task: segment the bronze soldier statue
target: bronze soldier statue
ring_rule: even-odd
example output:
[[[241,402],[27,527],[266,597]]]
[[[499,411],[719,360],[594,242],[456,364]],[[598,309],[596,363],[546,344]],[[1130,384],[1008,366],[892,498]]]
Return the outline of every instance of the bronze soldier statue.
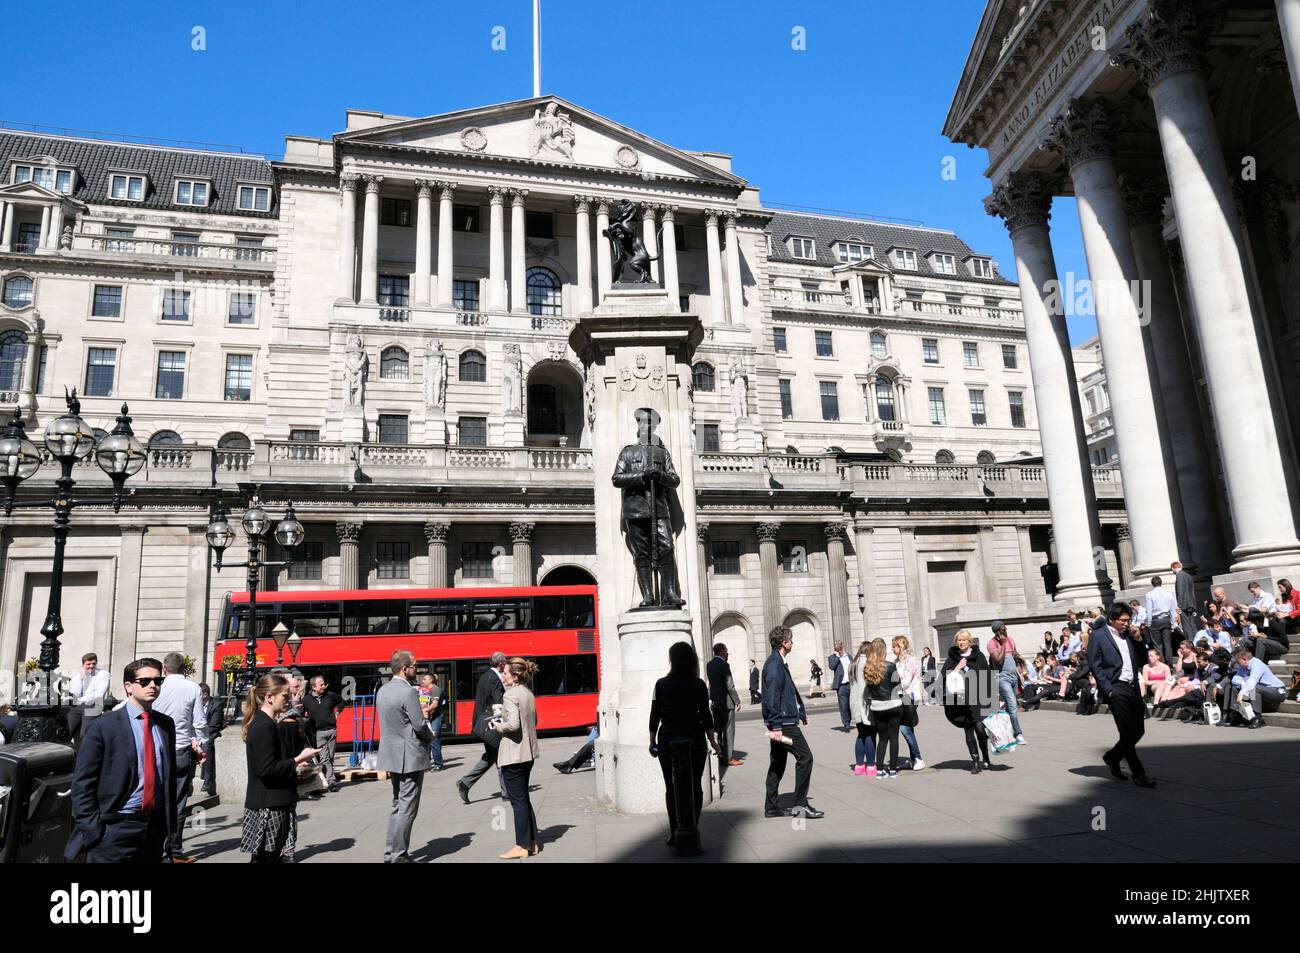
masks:
[[[672,491],[681,483],[668,451],[656,442],[653,431],[660,417],[653,409],[641,408],[634,413],[638,427],[638,442],[624,447],[620,452],[613,478],[614,485],[622,490],[622,512],[626,542],[636,565],[637,579],[642,598],[640,607],[679,607],[683,606],[675,561],[672,528]]]

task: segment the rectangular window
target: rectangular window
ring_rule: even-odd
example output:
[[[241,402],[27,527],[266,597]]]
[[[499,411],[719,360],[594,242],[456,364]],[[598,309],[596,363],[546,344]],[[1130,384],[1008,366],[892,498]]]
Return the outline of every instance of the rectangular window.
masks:
[[[480,211],[477,206],[455,205],[453,209],[453,227],[455,231],[476,233],[480,231]]]
[[[837,383],[833,381],[820,381],[819,385],[821,405],[822,419],[828,421],[834,421],[839,420],[839,409],[837,387]]]
[[[172,236],[171,254],[175,256],[190,257],[197,257],[200,234],[192,232],[174,232]]]
[[[249,354],[227,354],[225,367],[224,400],[229,401],[251,401],[253,356]]]
[[[985,395],[983,389],[970,389],[968,392],[971,410],[971,421],[973,426],[987,426],[987,420],[985,402]]]
[[[404,276],[380,275],[378,281],[378,299],[381,306],[404,308],[408,306],[409,296],[409,277]]]
[[[993,271],[990,259],[977,258],[971,259],[971,266],[972,272],[976,277],[990,279],[993,277]]]
[[[487,417],[459,417],[457,424],[459,446],[478,446],[483,447],[487,446]]]
[[[841,262],[856,262],[871,257],[872,252],[869,246],[859,243],[841,242],[836,244],[837,259]]]
[[[91,347],[88,351],[88,359],[84,392],[85,396],[100,397],[112,396],[115,376],[116,350],[112,348],[103,348]]]
[[[937,339],[922,338],[923,362],[929,364],[939,364],[939,347]]]
[[[19,227],[18,242],[15,250],[21,253],[30,254],[34,253],[39,244],[41,227],[40,223],[21,223]]]
[[[409,440],[408,416],[403,414],[379,414],[378,419],[378,443],[383,444],[407,444]]]
[[[190,312],[191,294],[188,290],[166,289],[164,292],[161,319],[165,321],[188,322],[191,316]]]
[[[236,237],[235,261],[262,261],[263,239],[256,237]]]
[[[808,553],[806,540],[791,540],[778,543],[778,554],[784,573],[805,573],[809,572],[808,563]]]
[[[916,252],[912,249],[894,249],[894,264],[899,268],[909,270],[916,270],[917,266]]]
[[[936,254],[933,258],[935,271],[941,274],[953,275],[956,273],[955,260],[955,256],[948,254]]]
[[[928,400],[930,423],[934,425],[944,425],[946,421],[946,414],[943,387],[928,387]]]
[[[45,389],[45,380],[49,354],[49,350],[48,346],[44,344],[40,346],[38,358],[38,365],[36,385],[36,393],[39,394],[43,393]]]
[[[1007,369],[1017,369],[1017,351],[1015,345],[1004,344],[1001,347],[1003,366]]]
[[[714,575],[740,575],[740,545],[738,541],[717,540],[712,542],[711,546]]]
[[[456,279],[453,284],[453,303],[456,308],[463,311],[479,311],[479,282],[475,280],[464,280]]]
[[[175,204],[180,205],[199,207],[206,207],[208,203],[208,183],[204,181],[188,180],[177,180],[175,190]]]
[[[819,357],[833,357],[833,347],[832,332],[827,330],[816,330],[815,335],[816,355]]]
[[[113,200],[140,201],[144,198],[144,177],[119,174],[112,174],[110,178],[110,188],[109,195]]]
[[[789,419],[793,417],[791,383],[790,379],[781,379],[779,382],[779,388],[782,419]]]
[[[117,319],[122,317],[121,311],[123,292],[123,286],[95,285],[92,312],[92,317]]]
[[[792,238],[790,242],[790,247],[792,256],[799,259],[811,260],[815,258],[815,244],[812,239],[804,238]]]
[[[391,198],[381,198],[381,225],[407,227],[411,226],[411,203],[409,199]]]
[[[155,396],[159,399],[181,399],[184,395],[186,360],[186,353],[182,351],[160,351],[158,355]]]
[[[289,440],[292,442],[320,442],[320,433],[319,429],[300,428],[293,428],[290,432]]]
[[[773,327],[774,352],[779,353],[787,353],[787,337],[786,328],[782,327]]]
[[[554,239],[554,217],[551,212],[537,211],[525,211],[525,233],[527,237],[532,238],[548,240]]]
[[[134,242],[121,240],[134,238],[134,229],[122,227],[105,227],[105,235],[109,240],[105,242],[106,251],[131,253],[135,251]]]
[[[239,210],[268,211],[270,208],[270,187],[240,186],[238,190],[238,206]]]
[[[377,576],[381,579],[406,579],[410,577],[410,542],[380,542],[376,544]]]
[[[1009,392],[1009,402],[1012,424],[1016,428],[1025,428],[1026,424],[1024,406],[1024,400],[1023,393],[1017,392]]]
[[[288,579],[293,580],[321,580],[323,576],[323,567],[324,549],[322,541],[303,542],[293,554],[293,558],[289,568]]]
[[[72,190],[72,172],[68,170],[59,170],[56,174],[56,181],[55,190],[62,194],[71,194]]]
[[[968,368],[979,368],[978,346],[977,342],[968,342],[963,342],[963,365]]]
[[[698,425],[697,443],[701,452],[720,452],[720,433],[718,424],[702,423]]]
[[[462,542],[461,549],[462,574],[463,578],[493,578],[493,544],[489,542]]]
[[[228,324],[235,325],[255,325],[256,294],[249,292],[234,292],[229,295],[228,318]]]

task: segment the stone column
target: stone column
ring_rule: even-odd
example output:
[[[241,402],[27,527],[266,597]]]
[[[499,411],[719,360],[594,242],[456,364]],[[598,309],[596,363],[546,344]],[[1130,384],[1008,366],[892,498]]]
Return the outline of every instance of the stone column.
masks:
[[[1216,423],[1235,536],[1232,571],[1300,563],[1300,541],[1288,508],[1277,503],[1289,498],[1285,459],[1275,431],[1236,222],[1231,185],[1205,83],[1197,37],[1201,35],[1194,10],[1188,5],[1159,2],[1125,33],[1125,45],[1114,54],[1114,63],[1132,65],[1148,87],[1155,114],[1186,266],[1193,313],[1202,347],[1209,400]]]
[[[861,511],[855,515],[854,524],[858,577],[863,593],[865,603],[863,623],[864,627],[864,638],[871,639],[879,628],[878,602],[875,589],[874,533],[865,512]]]
[[[612,270],[611,250],[609,240],[604,234],[609,225],[609,201],[605,199],[596,199],[596,233],[594,238],[596,245],[597,275],[597,304],[602,301],[611,284]]]
[[[1138,272],[1118,177],[1111,153],[1112,132],[1106,107],[1100,100],[1076,101],[1052,121],[1044,146],[1065,155],[1076,195],[1104,362],[1135,560],[1129,568],[1136,577],[1148,577],[1165,570],[1176,559],[1191,557],[1179,553],[1170,482],[1174,475],[1166,470],[1160,439],[1161,432],[1142,334],[1142,319],[1133,292],[1138,287]]]
[[[36,387],[40,352],[39,331],[28,334],[27,339],[26,360],[23,372],[23,379],[20,383],[19,405],[25,410],[29,410],[35,406]]]
[[[744,324],[743,303],[743,290],[740,252],[737,238],[736,215],[728,212],[725,217],[726,271],[727,294],[730,324]]]
[[[1095,496],[1083,438],[1083,424],[1069,344],[1058,295],[1050,311],[1044,290],[1059,286],[1047,225],[1051,198],[1038,174],[1012,173],[1006,182],[996,187],[986,206],[988,213],[1002,217],[1011,235],[1016,261],[1038,418],[1053,424],[1040,430],[1050,509],[1058,548],[1060,581],[1057,592],[1059,600],[1104,603],[1103,589],[1110,586],[1103,570],[1097,570],[1093,554],[1101,547]]]
[[[648,203],[643,203],[641,207],[643,234],[643,241],[649,255],[654,259],[658,255],[656,238],[655,205]],[[656,282],[660,276],[659,262],[652,259],[650,264],[651,270],[651,276]]]
[[[444,522],[426,522],[424,528],[427,544],[427,580],[426,585],[430,588],[446,588],[452,586],[448,573],[447,542],[451,524]]]
[[[1176,516],[1181,514],[1186,534],[1188,553],[1202,575],[1225,571],[1227,550],[1217,515],[1218,498],[1198,404],[1198,396],[1171,269],[1162,232],[1163,207],[1168,188],[1166,183],[1153,184],[1150,175],[1122,180],[1138,274],[1146,293],[1147,319],[1143,328],[1157,398],[1157,410],[1164,412],[1164,434],[1181,501]]]
[[[1019,553],[1024,590],[1024,603],[1027,609],[1032,610],[1038,608],[1044,600],[1040,595],[1040,589],[1042,585],[1042,578],[1037,565],[1034,560],[1029,526],[1021,525],[1016,527]]]
[[[777,556],[777,539],[781,524],[773,522],[760,522],[755,528],[759,543],[763,621],[765,629],[763,643],[771,630],[782,623]]]
[[[506,190],[501,187],[491,186],[488,190],[490,194],[489,278],[488,287],[488,310],[497,312],[506,311],[505,262],[504,221],[504,205]]]
[[[347,590],[362,588],[360,567],[359,540],[362,532],[363,524],[348,522],[338,522],[335,527],[340,544],[340,557],[339,588]]]
[[[143,537],[147,531],[145,526],[123,525],[119,530],[121,537],[118,561],[115,614],[111,647],[108,657],[100,659],[106,669],[121,671],[128,661],[138,657],[137,646],[141,584]],[[205,563],[205,571],[211,573],[211,559]]]
[[[591,200],[588,196],[574,196],[576,219],[576,263],[577,267],[576,310],[579,315],[591,313],[593,309],[590,220],[589,213]]]
[[[699,600],[701,616],[701,630],[706,644],[712,644],[712,615],[709,596],[708,561],[708,537],[709,523],[700,522],[696,527]]]
[[[12,249],[13,238],[15,230],[16,211],[17,207],[14,202],[4,202],[0,204],[0,209],[3,213],[3,230],[0,234],[0,250],[8,251]]]
[[[442,308],[453,308],[454,292],[453,218],[453,194],[457,184],[447,181],[434,182],[439,191],[439,220],[437,290],[437,305]]]
[[[525,200],[529,190],[513,189],[510,191],[511,201],[511,229],[510,238],[511,252],[510,285],[509,294],[512,313],[527,314],[526,255],[525,245],[526,231]]]
[[[1135,552],[1130,529],[1130,524],[1119,524],[1116,528],[1117,545],[1116,550],[1120,587],[1125,588],[1136,584],[1140,580],[1140,575],[1135,575],[1134,568]],[[1133,516],[1130,512],[1130,521]]]
[[[533,522],[513,522],[508,525],[513,551],[513,585],[518,586],[534,586],[533,572],[532,543],[535,526]]]
[[[978,529],[981,576],[983,592],[983,601],[993,603],[1000,602],[996,563],[996,555],[994,540],[996,528],[992,525],[981,524]]]
[[[910,637],[914,651],[919,653],[921,646],[928,645],[935,649],[933,630],[926,615],[922,590],[923,582],[916,544],[915,526],[905,526],[898,529],[900,541],[904,572],[905,595],[907,606],[907,616],[910,623]]]
[[[706,233],[706,244],[710,301],[710,320],[716,324],[726,324],[726,294],[723,281],[721,255],[718,230],[718,210],[708,209],[705,211]]]
[[[380,216],[380,186],[383,180],[383,176],[367,175],[362,177],[365,183],[365,195],[361,265],[362,270],[361,291],[361,304],[378,305],[378,236]]]
[[[852,634],[849,613],[849,601],[844,547],[845,527],[840,520],[825,523],[823,528],[826,539],[832,630],[831,644],[837,641],[843,642],[847,648],[851,644]]]
[[[1300,0],[1276,0],[1281,35],[1292,84],[1293,94],[1300,110]]]
[[[340,198],[338,283],[337,298],[338,303],[355,303],[356,299],[355,281],[356,249],[356,185],[359,177],[353,173],[345,173],[340,176]]]
[[[51,207],[47,205],[42,207],[42,216],[40,233],[37,245],[37,249],[47,249],[51,247],[50,237],[51,227]]]
[[[414,294],[414,305],[418,307],[428,307],[431,303],[432,249],[432,193],[433,183],[428,180],[419,179],[415,182],[417,189],[416,240],[416,252]]]
[[[61,204],[52,207],[51,216],[50,241],[49,248],[56,251],[61,248],[61,242],[64,220],[64,210]]]
[[[662,204],[659,208],[661,214],[663,246],[661,252],[663,268],[663,284],[668,300],[670,310],[680,311],[680,290],[675,231],[675,214],[677,206]]]

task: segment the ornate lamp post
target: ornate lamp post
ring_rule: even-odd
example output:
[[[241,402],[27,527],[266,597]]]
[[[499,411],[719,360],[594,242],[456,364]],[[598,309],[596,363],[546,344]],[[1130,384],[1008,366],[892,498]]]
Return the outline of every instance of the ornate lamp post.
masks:
[[[302,644],[302,637],[297,633],[295,628],[288,637],[287,642],[291,655],[291,663],[296,666],[296,662],[297,656]]]
[[[240,696],[253,684],[257,660],[257,646],[259,630],[257,619],[257,596],[262,568],[287,566],[291,564],[291,553],[304,539],[305,529],[297,519],[291,501],[287,506],[284,518],[271,530],[272,519],[262,506],[260,499],[260,487],[256,487],[240,521],[248,541],[248,559],[232,565],[236,568],[246,568],[249,597],[249,626],[244,670],[236,690]],[[228,520],[224,504],[219,502],[206,531],[207,541],[215,553],[216,571],[223,569],[223,554],[236,535]],[[270,532],[286,553],[284,561],[267,561],[262,559],[263,539]],[[273,632],[282,662],[284,636]]]
[[[39,452],[27,438],[20,409],[16,408],[0,443],[0,478],[5,486],[4,515],[10,515],[13,510],[50,506],[54,511],[54,553],[47,616],[41,630],[40,666],[45,678],[43,697],[37,705],[25,706],[15,740],[68,740],[69,734],[65,718],[60,713],[60,700],[53,683],[53,673],[59,664],[60,638],[64,631],[61,615],[61,602],[66,543],[73,507],[92,501],[74,497],[73,465],[94,451],[96,462],[113,482],[113,512],[120,512],[125,480],[139,472],[146,462],[146,451],[133,434],[127,406],[124,402],[114,430],[96,443],[91,429],[80,416],[80,406],[75,390],[65,395],[68,412],[47,424],[43,439],[46,449],[61,468],[53,499],[14,501],[19,484],[36,473],[42,464]]]

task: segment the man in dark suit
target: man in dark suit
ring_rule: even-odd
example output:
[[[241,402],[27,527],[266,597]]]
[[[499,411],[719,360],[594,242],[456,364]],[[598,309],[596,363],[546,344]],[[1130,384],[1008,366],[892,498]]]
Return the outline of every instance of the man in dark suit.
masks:
[[[200,690],[205,712],[206,738],[203,744],[204,759],[201,764],[201,791],[209,795],[215,793],[215,780],[216,776],[215,765],[216,740],[224,729],[225,725],[224,702],[219,698],[212,698],[208,683],[200,683]]]
[[[751,704],[761,704],[762,699],[760,689],[760,673],[757,667],[755,659],[749,659],[749,691],[751,698]]]
[[[144,657],[126,665],[124,677],[126,704],[89,722],[77,751],[71,794],[73,829],[64,857],[71,861],[83,852],[89,863],[158,863],[164,859],[176,822],[176,763],[174,722],[164,714],[151,712],[163,682],[162,662]]]
[[[1154,788],[1155,782],[1148,778],[1135,748],[1144,733],[1144,705],[1139,684],[1139,675],[1144,662],[1145,648],[1139,634],[1131,628],[1131,609],[1120,600],[1112,605],[1108,615],[1109,625],[1099,619],[1094,625],[1087,648],[1087,659],[1100,699],[1108,704],[1119,735],[1118,743],[1102,756],[1113,777],[1119,780],[1128,778],[1120,768],[1120,760],[1127,760],[1135,784],[1144,788]]]
[[[729,766],[743,765],[743,760],[734,758],[732,754],[735,730],[733,712],[738,712],[741,706],[728,661],[728,651],[724,643],[718,643],[713,646],[714,656],[706,666],[706,671],[715,730],[721,745],[720,761]]]
[[[842,724],[841,729],[846,732],[850,731],[851,725],[850,695],[851,691],[851,681],[849,669],[850,659],[845,653],[842,641],[837,641],[834,646],[834,650],[828,659],[828,664],[833,674],[833,679],[831,688],[837,698]]]
[[[487,723],[494,715],[493,705],[502,705],[505,690],[503,680],[507,659],[505,654],[499,651],[492,654],[489,669],[483,673],[476,688],[472,732],[483,742],[484,748],[482,756],[475,764],[457,783],[457,788],[463,802],[469,805],[469,790],[497,761],[500,733],[487,728]],[[502,785],[498,790],[505,792]]]
[[[793,649],[793,632],[786,626],[777,626],[772,629],[769,638],[773,650],[763,667],[763,718],[771,743],[769,771],[766,780],[765,817],[793,816],[814,819],[824,817],[824,813],[811,807],[807,802],[814,756],[799,726],[808,724],[806,710],[785,659]],[[794,806],[783,811],[778,804],[778,790],[790,753],[794,754],[796,761]]]
[[[1170,565],[1174,575],[1174,595],[1180,618],[1174,622],[1182,629],[1184,638],[1190,640],[1195,636],[1198,627],[1199,613],[1195,592],[1194,578],[1184,570],[1181,562],[1175,561]]]

